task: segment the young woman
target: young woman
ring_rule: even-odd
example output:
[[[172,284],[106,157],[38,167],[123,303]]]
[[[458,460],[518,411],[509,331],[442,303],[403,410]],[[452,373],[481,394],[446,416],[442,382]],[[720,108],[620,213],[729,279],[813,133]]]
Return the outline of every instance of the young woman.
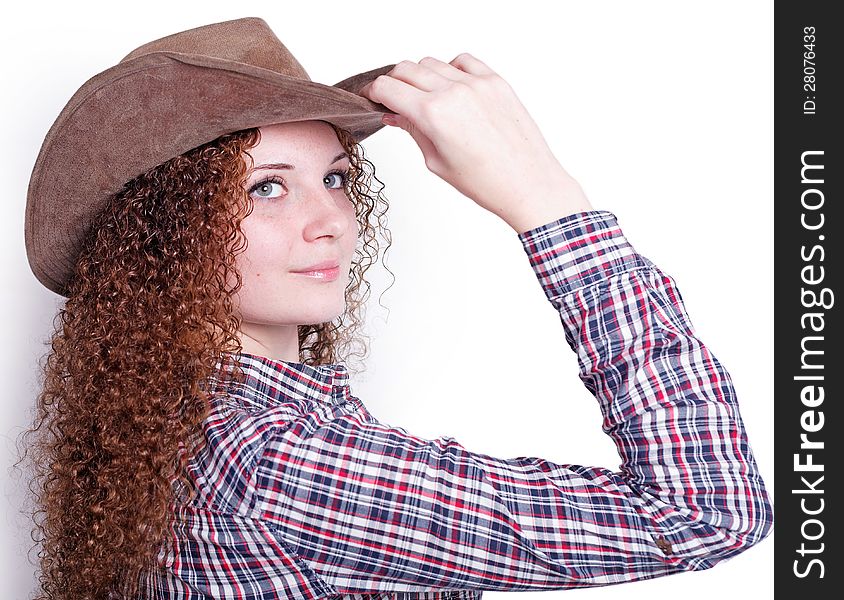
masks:
[[[445,62],[432,58],[382,67],[329,86],[315,83],[260,19],[241,19],[178,33],[142,46],[80,88],[49,131],[33,171],[27,204],[26,245],[33,272],[44,285],[67,298],[46,366],[30,447],[36,469],[42,598],[480,598],[483,591],[549,590],[612,584],[711,567],[762,540],[772,529],[772,509],[744,430],[729,374],[694,333],[675,282],[629,244],[612,213],[592,208],[579,186],[555,159],[536,126],[506,82],[470,53]],[[415,139],[431,171],[513,228],[578,360],[581,379],[597,400],[622,461],[622,470],[554,463],[538,457],[502,459],[471,451],[449,436],[428,440],[377,420],[351,391],[344,361],[360,324],[365,272],[377,254],[386,201],[371,185],[372,167],[358,144],[385,124],[401,127]]]

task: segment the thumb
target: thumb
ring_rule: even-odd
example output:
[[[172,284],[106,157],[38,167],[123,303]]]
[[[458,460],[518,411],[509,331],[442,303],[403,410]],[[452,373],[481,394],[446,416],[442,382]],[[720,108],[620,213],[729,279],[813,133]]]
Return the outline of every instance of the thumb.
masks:
[[[410,119],[398,114],[385,114],[381,117],[384,124],[400,128],[408,132],[417,144],[422,152],[425,159],[426,164],[430,165],[435,163],[439,155],[434,145],[427,136],[420,131]]]

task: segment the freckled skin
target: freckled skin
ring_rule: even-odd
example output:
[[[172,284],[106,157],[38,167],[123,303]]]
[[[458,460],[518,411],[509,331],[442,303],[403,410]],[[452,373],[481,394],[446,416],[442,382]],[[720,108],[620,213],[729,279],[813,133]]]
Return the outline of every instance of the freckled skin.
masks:
[[[328,322],[345,311],[345,294],[356,243],[357,227],[354,204],[346,196],[341,176],[328,174],[333,170],[345,171],[350,166],[347,157],[331,164],[332,159],[344,150],[331,127],[321,120],[273,125],[261,128],[261,142],[250,151],[255,166],[271,163],[289,163],[294,169],[262,169],[251,172],[246,184],[247,191],[268,176],[278,176],[284,183],[269,183],[252,192],[254,210],[244,220],[241,227],[248,242],[247,249],[236,257],[244,284],[234,301],[243,319],[239,334],[244,351],[280,360],[298,361],[298,325]],[[330,259],[338,259],[341,275],[335,281],[323,281],[290,272]]]

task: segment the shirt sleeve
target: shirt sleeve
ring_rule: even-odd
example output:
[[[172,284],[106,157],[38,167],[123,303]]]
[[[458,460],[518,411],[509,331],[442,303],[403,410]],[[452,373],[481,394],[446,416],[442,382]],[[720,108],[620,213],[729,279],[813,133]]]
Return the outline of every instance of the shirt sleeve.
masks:
[[[364,410],[324,419],[316,412],[272,432],[255,472],[254,515],[266,522],[322,582],[340,594],[442,590],[536,591],[613,584],[709,568],[767,537],[772,527],[772,508],[746,436],[730,375],[696,335],[674,281],[629,245],[612,212],[600,210],[575,213],[517,235],[545,294],[559,314],[568,344],[577,355],[580,379],[601,405],[604,432],[613,439],[622,461],[619,469],[556,463],[537,457],[498,458],[468,450],[451,436],[425,439],[375,419]]]

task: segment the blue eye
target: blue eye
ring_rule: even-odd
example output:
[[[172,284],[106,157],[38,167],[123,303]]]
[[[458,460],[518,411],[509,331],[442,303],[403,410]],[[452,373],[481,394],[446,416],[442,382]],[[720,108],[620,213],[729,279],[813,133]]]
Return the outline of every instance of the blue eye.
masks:
[[[249,194],[254,194],[262,198],[275,198],[280,196],[283,191],[283,180],[276,177],[270,177],[257,183],[250,189]]]
[[[333,174],[339,177],[339,186],[332,189],[337,189],[344,188],[348,178],[348,172],[338,171],[333,171],[328,173],[324,179],[330,186],[330,179]]]
[[[270,176],[256,183],[250,188],[249,193],[263,199],[274,199],[282,196],[285,190],[284,185],[284,180],[277,176]],[[323,182],[331,189],[344,189],[348,178],[348,171],[332,171],[325,176]],[[332,176],[336,176],[333,187],[332,184]]]

